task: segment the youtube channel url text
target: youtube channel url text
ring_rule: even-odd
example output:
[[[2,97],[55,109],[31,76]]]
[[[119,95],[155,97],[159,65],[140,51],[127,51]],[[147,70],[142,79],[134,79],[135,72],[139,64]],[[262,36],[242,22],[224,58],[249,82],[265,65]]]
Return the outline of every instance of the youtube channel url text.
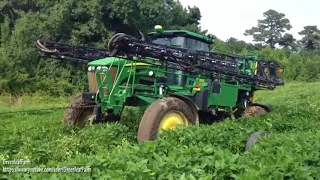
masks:
[[[45,168],[37,167],[31,168],[13,167],[15,168],[7,167],[3,167],[3,172],[9,173],[70,173],[87,172],[91,172],[91,168],[81,167],[77,167],[69,168],[65,167],[61,168]]]

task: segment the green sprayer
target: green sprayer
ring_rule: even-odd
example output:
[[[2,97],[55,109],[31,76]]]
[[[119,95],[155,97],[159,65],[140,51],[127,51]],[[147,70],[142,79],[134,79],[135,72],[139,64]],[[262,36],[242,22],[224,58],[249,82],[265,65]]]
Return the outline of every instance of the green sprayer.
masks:
[[[258,90],[272,90],[277,86],[284,85],[283,80],[278,76],[284,71],[276,61],[267,60],[255,53],[247,53],[243,55],[210,51],[210,46],[216,41],[213,37],[182,30],[163,30],[161,26],[157,25],[154,32],[143,35],[140,39],[124,33],[117,33],[108,41],[108,49],[102,49],[91,47],[64,44],[47,40],[38,40],[36,44],[38,49],[46,55],[54,58],[87,63],[88,67],[88,82],[89,92],[85,92],[74,100],[66,111],[62,121],[82,127],[91,124],[110,122],[118,122],[125,106],[147,107],[139,125],[138,136],[138,141],[153,141],[163,129],[172,129],[179,125],[196,125],[200,123],[209,124],[227,118],[235,119],[245,116],[260,115],[271,111],[270,106],[253,102],[254,93]]]

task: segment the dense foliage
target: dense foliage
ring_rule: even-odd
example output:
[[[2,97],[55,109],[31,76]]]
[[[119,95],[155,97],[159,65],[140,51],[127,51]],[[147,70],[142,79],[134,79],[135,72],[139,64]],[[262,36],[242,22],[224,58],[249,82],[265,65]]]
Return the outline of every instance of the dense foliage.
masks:
[[[30,160],[31,164],[19,167],[91,167],[92,173],[16,173],[8,174],[1,171],[0,179],[83,179],[87,177],[94,179],[101,177],[108,179],[269,179],[320,179],[320,132],[320,104],[319,83],[290,83],[273,91],[258,92],[257,101],[271,104],[274,108],[274,112],[261,117],[241,119],[237,121],[227,121],[209,126],[204,125],[178,129],[164,133],[157,142],[139,144],[136,139],[137,130],[143,109],[126,108],[121,124],[110,124],[91,126],[82,130],[61,125],[60,120],[63,114],[63,110],[8,114],[1,114],[2,111],[37,109],[68,104],[65,97],[59,95],[73,94],[84,89],[86,85],[86,70],[85,66],[41,58],[34,46],[36,40],[42,38],[74,44],[82,44],[99,47],[105,47],[110,37],[117,32],[123,32],[138,36],[137,31],[148,32],[157,24],[161,24],[165,29],[184,29],[206,34],[207,30],[200,29],[201,11],[196,7],[184,8],[179,2],[172,0],[155,0],[143,1],[121,0],[71,0],[57,1],[39,0],[35,1],[19,0],[1,0],[0,7],[0,95],[9,93],[15,97],[22,95],[20,105],[13,106],[7,96],[0,96],[0,116],[1,121],[0,132],[0,161],[19,159]],[[300,33],[302,40],[298,41],[286,31],[292,27],[285,14],[270,10],[263,13],[264,19],[259,20],[257,26],[247,30],[245,34],[251,36],[257,44],[250,44],[232,37],[225,42],[218,39],[213,49],[243,54],[249,51],[255,51],[279,62],[286,68],[284,77],[287,81],[315,81],[320,79],[320,31],[317,26],[306,25]],[[262,130],[272,132],[269,136],[261,137],[258,144],[249,152],[244,152],[245,143],[251,133]],[[16,167],[18,165],[6,165],[2,163],[0,168]],[[33,93],[44,93],[50,96],[38,96]]]
[[[27,165],[1,165],[6,168],[25,167],[43,167],[47,168],[60,167],[91,167],[92,173],[2,173],[1,178],[16,179],[26,179],[30,177],[34,179],[83,179],[89,177],[93,179],[201,179],[239,179],[243,180],[254,179],[320,179],[320,132],[320,104],[319,83],[294,83],[279,88],[274,91],[264,91],[257,94],[256,101],[272,104],[274,111],[268,115],[252,118],[245,118],[234,121],[229,120],[209,126],[204,125],[185,128],[179,128],[175,131],[169,131],[162,135],[158,141],[143,144],[139,144],[136,139],[138,124],[143,110],[127,108],[121,124],[110,124],[91,126],[81,130],[61,125],[62,110],[50,112],[1,115],[2,123],[0,141],[0,160],[22,159],[32,161]],[[33,97],[22,97],[24,103],[20,106],[9,106],[9,102],[2,97],[0,112],[9,110],[36,109],[62,105],[68,102],[61,99],[56,99]],[[248,152],[244,152],[245,144],[250,134],[257,131],[269,131],[270,135],[259,138],[258,144]]]
[[[166,29],[184,29],[206,34],[208,30],[203,30],[200,25],[201,13],[199,8],[195,7],[184,8],[179,2],[172,0],[156,0],[142,1],[120,0],[77,0],[54,1],[40,0],[35,1],[17,0],[6,0],[0,2],[0,70],[1,74],[0,85],[0,94],[9,93],[15,96],[25,93],[43,92],[47,94],[57,96],[65,94],[70,94],[83,90],[86,86],[86,68],[82,65],[76,65],[65,62],[41,58],[34,45],[37,39],[42,38],[74,44],[81,44],[100,47],[105,47],[110,37],[117,32],[123,32],[138,36],[137,31],[148,32],[157,24],[161,24]],[[284,14],[269,9],[263,14],[265,19],[259,20],[257,26],[245,31],[246,35],[252,35],[257,44],[251,44],[231,38],[224,42],[220,40],[211,48],[230,51],[236,53],[244,53],[248,50],[264,54],[269,58],[279,60],[286,67],[285,76],[286,80],[313,81],[319,79],[319,67],[320,63],[319,48],[320,31],[316,26],[308,25],[300,33],[302,40],[297,42],[293,36],[284,32],[292,27]],[[276,49],[276,45],[281,47],[283,49]]]

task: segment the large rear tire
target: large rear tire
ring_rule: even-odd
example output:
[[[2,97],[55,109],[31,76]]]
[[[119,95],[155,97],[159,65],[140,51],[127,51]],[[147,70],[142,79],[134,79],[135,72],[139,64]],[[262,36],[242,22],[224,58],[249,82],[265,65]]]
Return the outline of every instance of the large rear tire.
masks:
[[[65,112],[62,121],[62,123],[67,124],[75,125],[81,128],[84,128],[86,125],[91,123],[91,121],[88,121],[91,114],[92,116],[94,107],[86,107],[78,108],[76,107],[83,106],[93,105],[94,104],[89,104],[84,102],[81,95],[79,96],[77,96],[71,104],[70,104],[72,108],[68,108]]]
[[[187,126],[191,124],[199,124],[198,114],[195,114],[190,106],[180,99],[173,97],[168,97],[161,99],[157,100],[150,105],[146,110],[143,116],[139,126],[138,135],[137,139],[141,142],[144,141],[152,141],[156,140],[157,136],[164,130],[169,129],[174,129],[178,125],[183,125]]]

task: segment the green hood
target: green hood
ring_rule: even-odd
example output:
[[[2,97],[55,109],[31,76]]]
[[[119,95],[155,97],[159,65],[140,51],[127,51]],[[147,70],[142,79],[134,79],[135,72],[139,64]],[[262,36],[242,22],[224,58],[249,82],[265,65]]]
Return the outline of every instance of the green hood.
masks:
[[[118,66],[119,62],[121,67],[121,65],[123,65],[126,60],[126,59],[115,57],[108,57],[106,58],[97,60],[89,62],[88,65],[89,66],[108,66],[112,64],[116,66]]]

